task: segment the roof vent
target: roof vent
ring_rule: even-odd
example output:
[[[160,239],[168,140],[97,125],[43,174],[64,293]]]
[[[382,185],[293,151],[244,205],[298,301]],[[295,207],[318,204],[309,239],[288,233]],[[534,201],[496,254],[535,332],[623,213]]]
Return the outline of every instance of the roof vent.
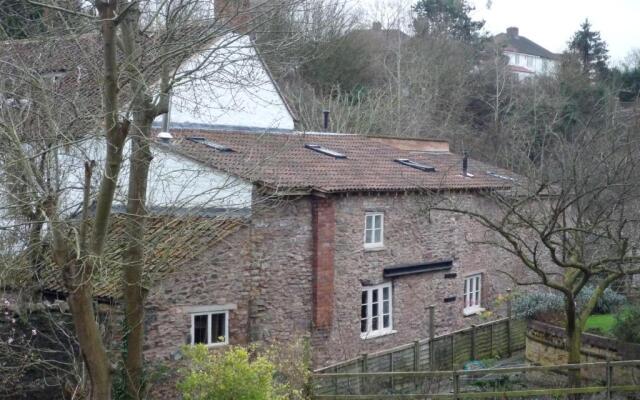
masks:
[[[436,171],[435,167],[423,164],[407,159],[396,159],[394,161],[406,166],[407,166],[426,172],[436,172]]]
[[[161,143],[169,144],[173,138],[173,136],[168,132],[163,132],[165,131],[158,133],[157,137]]]
[[[305,144],[305,148],[315,151],[319,153],[341,159],[347,159],[346,155],[343,154],[316,144]]]
[[[234,150],[229,147],[228,146],[216,143],[204,137],[187,137],[187,140],[197,143],[203,144],[208,147],[216,150],[222,152],[233,152]]]

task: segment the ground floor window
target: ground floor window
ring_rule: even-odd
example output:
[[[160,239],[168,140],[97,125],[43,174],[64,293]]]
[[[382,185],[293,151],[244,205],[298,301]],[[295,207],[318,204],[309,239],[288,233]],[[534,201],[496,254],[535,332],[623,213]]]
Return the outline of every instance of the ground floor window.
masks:
[[[217,311],[215,312],[207,312],[191,314],[192,323],[191,330],[191,344],[204,344],[209,346],[222,345],[228,344],[228,321],[229,311]]]
[[[361,337],[367,338],[381,335],[392,332],[392,287],[390,283],[386,283],[380,285],[364,287],[361,292]]]
[[[477,313],[483,310],[481,306],[482,288],[482,274],[474,274],[476,275],[467,276],[464,281],[464,314],[467,315]]]

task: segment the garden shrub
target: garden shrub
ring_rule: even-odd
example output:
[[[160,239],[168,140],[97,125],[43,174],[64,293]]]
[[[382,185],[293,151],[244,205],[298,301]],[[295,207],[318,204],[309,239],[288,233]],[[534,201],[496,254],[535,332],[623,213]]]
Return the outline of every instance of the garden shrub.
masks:
[[[558,312],[562,311],[564,308],[564,302],[562,297],[554,293],[548,292],[533,292],[529,293],[521,293],[514,296],[512,304],[512,310],[514,315],[520,318],[533,319],[544,314]]]
[[[595,314],[605,314],[614,313],[620,306],[624,304],[627,300],[625,296],[609,288],[607,288],[596,304],[592,313]],[[582,289],[577,298],[577,302],[579,307],[583,306],[589,299],[592,295],[595,289],[593,286],[587,286]]]
[[[636,305],[634,306],[627,306],[618,312],[615,323],[613,327],[613,333],[616,338],[622,341],[627,342],[640,343],[640,306]]]
[[[263,352],[264,356],[275,366],[276,370],[274,378],[278,395],[284,399],[289,400],[303,400],[308,399],[311,391],[311,351],[308,339],[303,337],[298,337],[297,339],[284,343],[274,344],[266,348]]]
[[[257,356],[250,359],[248,350],[241,347],[231,347],[223,351],[212,351],[203,345],[185,346],[183,350],[188,365],[180,371],[182,377],[178,384],[178,388],[185,400],[281,400],[285,398],[276,394],[276,385],[273,380],[275,369],[274,365],[263,356]]]
[[[512,305],[514,315],[521,318],[532,319],[550,313],[559,313],[564,312],[564,298],[562,295],[552,292],[537,291],[539,292],[521,293],[514,296]],[[598,314],[603,314],[615,312],[620,306],[626,302],[626,297],[607,287],[591,313]],[[583,308],[596,289],[592,286],[585,286],[578,295],[576,301],[579,309]]]

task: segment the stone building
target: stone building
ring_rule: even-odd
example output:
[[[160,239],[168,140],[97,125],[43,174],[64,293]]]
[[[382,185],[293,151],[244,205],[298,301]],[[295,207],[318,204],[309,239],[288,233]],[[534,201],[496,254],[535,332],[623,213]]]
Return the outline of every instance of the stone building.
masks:
[[[463,172],[463,157],[450,153],[446,142],[371,138],[354,135],[322,133],[265,133],[174,129],[171,140],[154,146],[239,181],[252,200],[238,209],[228,208],[209,218],[221,226],[236,221],[222,236],[215,228],[201,235],[199,230],[174,230],[187,238],[173,247],[189,243],[188,257],[183,256],[149,288],[146,349],[149,360],[168,360],[179,357],[181,344],[204,343],[213,347],[257,341],[280,342],[303,336],[311,339],[315,366],[321,366],[369,352],[410,342],[428,336],[427,307],[435,304],[437,335],[477,322],[483,310],[501,314],[496,298],[512,284],[499,270],[514,271],[517,263],[494,249],[474,243],[490,234],[466,216],[428,210],[428,205],[446,196],[483,212],[491,212],[491,202],[482,195],[488,191],[505,189],[514,184],[514,174],[469,159],[467,169]]]

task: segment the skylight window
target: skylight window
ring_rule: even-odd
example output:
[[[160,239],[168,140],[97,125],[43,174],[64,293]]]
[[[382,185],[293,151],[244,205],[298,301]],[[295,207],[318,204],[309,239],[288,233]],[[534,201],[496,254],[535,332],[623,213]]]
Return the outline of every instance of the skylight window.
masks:
[[[517,179],[504,175],[501,175],[495,172],[491,171],[487,171],[487,174],[494,177],[505,180],[514,181]]]
[[[322,154],[342,159],[347,158],[344,154],[338,152],[324,147],[316,144],[305,144],[305,148],[315,151]]]
[[[197,143],[203,144],[208,147],[216,150],[222,152],[233,152],[234,150],[229,147],[228,146],[217,143],[203,137],[188,137],[187,139],[192,142]]]
[[[435,167],[423,164],[407,159],[396,159],[395,161],[403,165],[407,166],[426,172],[436,172],[436,171]]]

